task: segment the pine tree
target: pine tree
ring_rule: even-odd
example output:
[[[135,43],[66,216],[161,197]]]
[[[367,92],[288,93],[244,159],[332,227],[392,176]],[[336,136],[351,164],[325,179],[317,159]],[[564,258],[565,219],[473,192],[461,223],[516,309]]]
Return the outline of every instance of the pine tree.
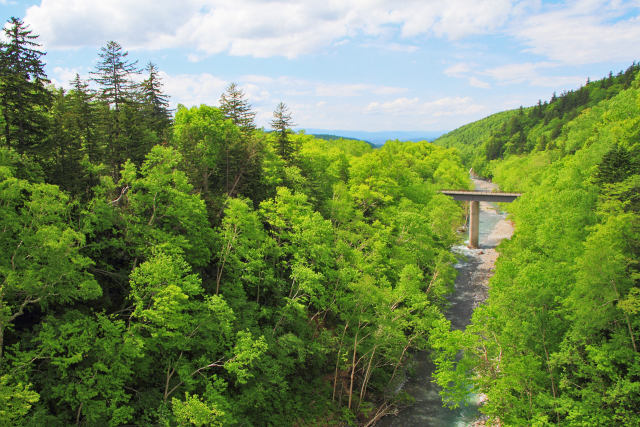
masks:
[[[291,133],[291,127],[295,125],[293,122],[292,116],[287,107],[283,102],[280,102],[273,113],[273,120],[270,122],[272,127],[277,136],[276,137],[277,150],[281,157],[286,160],[290,160],[292,154],[294,150],[289,137],[289,133]]]
[[[131,62],[127,59],[128,52],[122,50],[121,45],[114,41],[109,41],[105,47],[102,47],[99,54],[100,60],[96,67],[96,71],[90,73],[95,76],[92,80],[96,82],[101,88],[99,95],[100,99],[106,102],[118,112],[122,103],[132,100],[135,87],[131,79],[131,74],[138,74],[139,70],[136,67],[137,61]]]
[[[143,110],[150,128],[154,131],[158,137],[163,137],[171,122],[170,115],[168,96],[162,92],[162,83],[160,79],[157,67],[153,63],[149,62],[144,70],[148,73],[148,77],[141,83],[140,88],[143,106]]]
[[[231,83],[226,90],[221,96],[220,101],[220,108],[226,117],[232,120],[243,132],[247,133],[253,131],[255,128],[255,123],[254,121],[256,113],[251,110],[251,106],[245,98],[244,91],[239,88],[236,83]]]
[[[137,91],[137,86],[132,80],[131,76],[140,72],[136,67],[137,61],[132,62],[127,59],[128,54],[117,42],[109,41],[106,46],[101,48],[99,55],[100,59],[94,72],[92,80],[100,86],[97,97],[101,102],[98,116],[102,141],[101,144],[106,148],[105,157],[106,162],[110,165],[113,177],[118,180],[120,167],[128,158],[139,164],[148,150],[147,143],[141,148],[140,133],[138,128],[142,121],[138,113],[138,107],[136,99],[139,95]]]
[[[4,143],[8,146],[16,148],[20,152],[32,150],[43,143],[47,129],[47,120],[45,111],[51,102],[51,95],[44,85],[49,82],[44,71],[44,63],[40,60],[45,53],[39,50],[40,45],[35,41],[38,37],[19,19],[13,17],[8,20],[9,26],[4,29],[6,42],[0,42],[0,103],[4,124],[3,129]]]
[[[98,144],[97,137],[95,130],[95,113],[93,103],[93,95],[85,81],[81,80],[77,73],[75,77],[70,83],[72,88],[68,94],[69,102],[69,108],[73,118],[72,124],[72,128],[78,138],[82,141],[82,150],[88,155],[90,160],[98,163],[101,159],[101,149]]]

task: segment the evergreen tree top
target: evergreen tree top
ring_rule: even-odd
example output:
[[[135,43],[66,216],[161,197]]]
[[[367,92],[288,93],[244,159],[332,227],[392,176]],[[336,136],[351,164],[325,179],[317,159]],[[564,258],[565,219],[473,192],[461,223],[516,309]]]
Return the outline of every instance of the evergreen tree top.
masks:
[[[293,121],[291,113],[286,105],[281,101],[276,107],[273,113],[273,118],[270,123],[274,131],[281,132],[285,132],[295,125]]]
[[[3,29],[7,42],[0,42],[0,72],[5,76],[10,74],[21,75],[28,80],[37,80],[47,83],[49,82],[44,71],[44,64],[40,58],[47,53],[39,50],[40,44],[35,41],[39,36],[34,34],[25,23],[21,20],[12,16],[7,23],[10,24]]]
[[[256,113],[251,110],[251,106],[245,98],[245,94],[243,90],[239,88],[236,83],[231,83],[223,94],[222,94],[219,102],[221,110],[227,118],[231,119],[235,124],[245,131],[249,131],[255,129],[255,115]]]
[[[132,62],[127,59],[128,52],[123,50],[122,46],[114,41],[109,41],[105,46],[101,48],[99,55],[100,60],[96,66],[96,70],[90,73],[95,76],[91,79],[96,82],[101,88],[99,95],[104,101],[113,105],[117,111],[120,104],[131,99],[136,85],[132,82],[131,75],[141,73],[137,66],[137,61]]]

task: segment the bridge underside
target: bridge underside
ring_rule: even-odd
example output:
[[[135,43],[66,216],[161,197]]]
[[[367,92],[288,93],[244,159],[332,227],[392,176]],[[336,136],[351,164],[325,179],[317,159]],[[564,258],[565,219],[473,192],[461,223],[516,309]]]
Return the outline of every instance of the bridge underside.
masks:
[[[472,248],[479,248],[479,201],[494,202],[512,202],[522,194],[520,193],[504,193],[494,192],[472,191],[442,190],[442,193],[453,197],[457,201],[470,201],[469,214],[469,246]]]
[[[506,193],[494,192],[472,191],[443,190],[442,193],[446,195],[452,196],[454,200],[463,201],[475,201],[498,202],[512,202],[522,194],[520,193]]]

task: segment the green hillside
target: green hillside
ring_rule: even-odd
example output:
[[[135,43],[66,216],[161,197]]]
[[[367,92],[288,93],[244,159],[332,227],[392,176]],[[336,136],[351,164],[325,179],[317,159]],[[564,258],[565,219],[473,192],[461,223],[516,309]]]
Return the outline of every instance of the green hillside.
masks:
[[[456,148],[460,151],[463,161],[481,175],[491,176],[490,161],[513,155],[559,149],[561,155],[575,152],[580,146],[566,142],[567,125],[582,112],[597,105],[604,100],[613,98],[621,91],[629,88],[640,68],[635,62],[627,70],[616,75],[610,73],[608,77],[588,83],[577,90],[565,92],[558,96],[554,93],[549,101],[540,101],[535,106],[502,112],[459,128],[435,140],[435,144]]]
[[[471,161],[505,190],[521,190],[525,195],[508,207],[516,226],[514,238],[499,245],[500,254],[486,304],[477,309],[466,332],[451,331],[445,321],[430,341],[437,354],[437,380],[444,388],[443,396],[454,406],[472,390],[488,397],[482,411],[505,425],[640,425],[640,415],[640,175],[640,78],[636,64],[626,72],[595,82],[539,106],[496,115],[450,133],[442,143],[468,150],[464,145],[475,134],[478,151]],[[461,346],[465,357],[455,362]],[[486,132],[490,125],[498,131]],[[516,133],[514,122],[521,125]]]
[[[359,141],[364,141],[356,138],[346,137],[329,134],[310,134],[313,136],[319,139],[328,140],[340,140]],[[367,140],[366,142],[370,144]]]

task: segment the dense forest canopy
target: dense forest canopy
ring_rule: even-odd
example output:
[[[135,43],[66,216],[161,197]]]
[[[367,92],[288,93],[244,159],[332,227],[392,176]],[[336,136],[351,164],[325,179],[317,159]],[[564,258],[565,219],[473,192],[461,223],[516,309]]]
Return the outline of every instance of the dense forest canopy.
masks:
[[[294,115],[283,102],[275,108],[272,133],[255,127],[253,111],[241,88],[232,83],[221,96],[219,106],[180,106],[171,112],[156,65],[148,64],[143,71],[118,42],[110,41],[99,51],[90,82],[76,76],[69,90],[51,87],[43,70],[44,55],[34,34],[18,19],[11,20],[0,50],[0,247],[4,255],[0,259],[0,417],[3,425],[336,425],[364,423],[395,404],[406,361],[415,349],[424,349],[434,321],[441,320],[455,273],[449,247],[457,239],[453,231],[464,217],[461,206],[437,192],[441,187],[469,187],[467,174],[455,150],[429,144],[390,142],[377,151],[363,141],[321,139],[291,131]]]
[[[446,134],[433,143],[389,141],[379,150],[362,141],[316,137],[291,131],[296,115],[283,102],[275,107],[271,130],[257,129],[251,105],[239,85],[230,84],[216,106],[181,106],[171,112],[158,68],[150,62],[142,70],[121,45],[111,40],[100,50],[89,82],[76,75],[68,90],[51,86],[44,70],[45,55],[35,34],[17,18],[9,20],[0,47],[0,349],[0,420],[7,425],[365,425],[407,400],[398,390],[408,361],[417,350],[430,350],[437,365],[436,379],[447,404],[460,405],[471,391],[485,394],[484,412],[504,425],[640,425],[640,265],[640,74],[638,65],[530,107],[499,113]],[[487,303],[476,310],[467,331],[453,331],[443,314],[456,272],[450,248],[458,239],[454,231],[464,218],[463,207],[437,191],[443,188],[471,188],[466,170],[470,167],[509,190],[523,191],[523,197],[508,207],[516,224],[515,236],[502,244]]]
[[[434,143],[459,148],[467,165],[498,183],[503,190],[521,191],[525,194],[516,202],[507,206],[516,224],[514,238],[499,245],[500,257],[491,283],[488,302],[475,311],[471,326],[464,332],[450,332],[446,321],[431,335],[431,344],[437,351],[438,381],[444,388],[443,398],[454,406],[472,389],[487,396],[483,411],[506,425],[640,425],[640,136],[640,66],[634,63],[624,72],[595,81],[534,106],[500,113],[449,133]],[[455,361],[459,350],[464,348],[464,358]]]

